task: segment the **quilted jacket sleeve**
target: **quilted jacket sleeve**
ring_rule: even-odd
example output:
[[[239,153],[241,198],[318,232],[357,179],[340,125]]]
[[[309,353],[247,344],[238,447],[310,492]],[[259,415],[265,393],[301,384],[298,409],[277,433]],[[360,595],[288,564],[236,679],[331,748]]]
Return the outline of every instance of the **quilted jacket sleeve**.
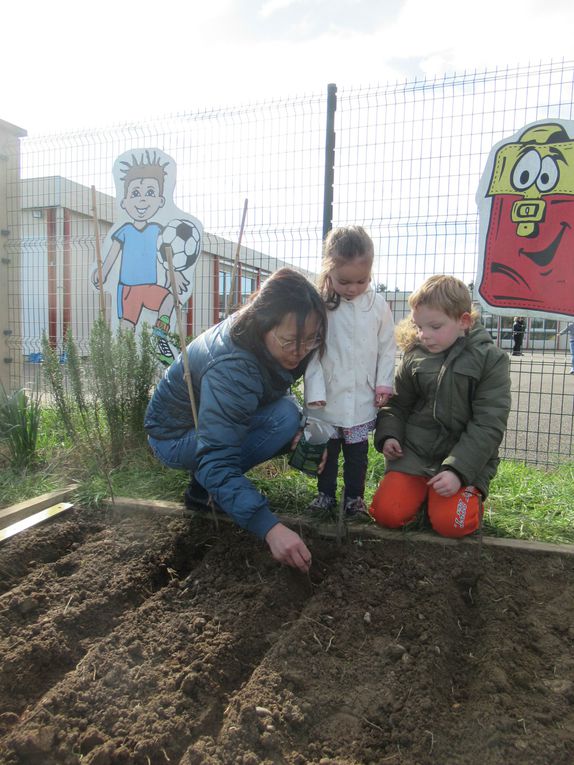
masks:
[[[227,363],[216,363],[204,373],[201,384],[197,455],[198,465],[195,475],[200,484],[212,495],[216,503],[240,526],[262,538],[278,521],[269,508],[267,501],[243,474],[241,467],[241,453],[251,418],[259,406],[262,393],[262,379],[256,363],[243,359],[235,362],[232,367]]]
[[[483,374],[477,384],[472,401],[472,416],[460,437],[448,456],[443,462],[444,466],[451,467],[463,478],[465,483],[472,485],[485,469],[487,464],[497,452],[504,435],[511,404],[509,361],[507,354],[494,347],[486,359]]]
[[[405,428],[408,417],[418,399],[418,394],[408,357],[405,357],[399,366],[395,379],[396,394],[391,397],[389,404],[381,409],[378,414],[374,438],[374,445],[378,451],[382,451],[385,438],[396,438],[400,444],[404,445]]]

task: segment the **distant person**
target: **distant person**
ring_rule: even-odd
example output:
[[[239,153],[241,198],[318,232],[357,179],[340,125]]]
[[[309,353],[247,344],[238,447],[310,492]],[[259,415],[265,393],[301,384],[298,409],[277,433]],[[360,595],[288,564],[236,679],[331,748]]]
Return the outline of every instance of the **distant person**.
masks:
[[[409,297],[411,316],[398,326],[399,346],[405,351],[395,379],[396,393],[378,415],[374,446],[386,456],[386,472],[374,496],[370,512],[375,521],[385,527],[400,527],[413,520],[426,499],[430,523],[436,532],[447,537],[458,537],[470,534],[480,527],[483,501],[499,464],[498,449],[504,434],[511,403],[508,355],[495,345],[489,333],[477,320],[467,286],[455,277],[441,275],[430,278]]]
[[[326,325],[325,308],[317,290],[302,274],[285,267],[273,274],[237,313],[195,338],[187,348],[199,426],[195,427],[181,354],[165,372],[147,408],[145,426],[151,448],[160,461],[169,467],[188,470],[194,475],[184,496],[187,507],[206,508],[210,498],[240,526],[265,540],[276,560],[307,573],[311,564],[311,554],[299,535],[281,523],[271,511],[267,500],[244,475],[250,468],[295,447],[301,419],[299,408],[287,394],[291,385],[303,374],[311,354],[323,349]]]
[[[392,392],[396,349],[392,314],[383,296],[375,292],[371,284],[371,274],[374,256],[373,242],[365,230],[357,225],[333,229],[325,238],[319,288],[327,309],[327,330],[325,353],[312,357],[305,374],[305,400],[314,417],[335,427],[336,435],[328,441],[327,461],[318,478],[318,493],[308,507],[309,511],[330,511],[336,507],[336,497],[339,453],[343,451],[344,503],[345,515],[352,516],[367,512],[364,495],[368,455],[368,437],[374,426],[378,408],[387,402]]]
[[[558,335],[568,334],[571,356],[571,365],[570,374],[574,374],[574,322],[569,322],[563,330]]]
[[[512,356],[522,356],[522,347],[525,331],[525,326],[526,326],[524,318],[520,317],[514,317],[513,324],[513,347]]]

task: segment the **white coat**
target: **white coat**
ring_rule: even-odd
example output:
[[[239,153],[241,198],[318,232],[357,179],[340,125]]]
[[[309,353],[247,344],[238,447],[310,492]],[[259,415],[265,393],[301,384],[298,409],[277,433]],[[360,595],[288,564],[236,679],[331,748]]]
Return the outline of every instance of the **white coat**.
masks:
[[[339,306],[333,310],[327,310],[326,350],[321,359],[316,353],[309,363],[304,378],[305,404],[325,400],[326,405],[320,408],[312,407],[312,417],[338,427],[351,427],[367,423],[376,418],[377,410],[375,403],[375,389],[383,387],[392,392],[396,350],[393,319],[389,306],[383,297],[371,288],[352,300],[341,299]]]

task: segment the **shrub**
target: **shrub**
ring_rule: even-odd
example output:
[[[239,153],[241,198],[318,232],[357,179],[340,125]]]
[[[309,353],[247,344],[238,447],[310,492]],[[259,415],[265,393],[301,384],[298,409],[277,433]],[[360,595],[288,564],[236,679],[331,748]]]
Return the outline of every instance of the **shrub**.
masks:
[[[23,387],[8,395],[4,387],[0,385],[0,440],[6,445],[9,462],[12,468],[19,471],[26,468],[35,462],[37,454],[38,431],[40,419],[40,402],[38,394],[29,394]]]

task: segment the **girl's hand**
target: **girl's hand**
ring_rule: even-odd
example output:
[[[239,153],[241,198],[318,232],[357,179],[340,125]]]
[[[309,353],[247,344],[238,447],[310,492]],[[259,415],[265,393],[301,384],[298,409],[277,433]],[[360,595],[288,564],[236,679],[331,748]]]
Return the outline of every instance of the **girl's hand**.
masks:
[[[265,538],[274,559],[281,563],[285,564],[297,569],[303,573],[307,573],[311,565],[311,553],[297,533],[293,531],[281,523],[278,523],[270,529]]]
[[[443,470],[431,478],[427,483],[427,485],[433,488],[435,492],[441,496],[446,497],[452,496],[458,492],[462,486],[462,482],[454,472],[449,470]]]
[[[382,452],[386,458],[390,460],[394,460],[399,458],[403,456],[403,452],[400,444],[397,439],[393,438],[387,438],[384,443]]]
[[[326,405],[326,401],[314,401],[312,402],[308,402],[307,405],[310,408],[318,408],[325,407]]]
[[[385,406],[389,402],[391,395],[387,393],[375,393],[375,406],[378,408]]]

